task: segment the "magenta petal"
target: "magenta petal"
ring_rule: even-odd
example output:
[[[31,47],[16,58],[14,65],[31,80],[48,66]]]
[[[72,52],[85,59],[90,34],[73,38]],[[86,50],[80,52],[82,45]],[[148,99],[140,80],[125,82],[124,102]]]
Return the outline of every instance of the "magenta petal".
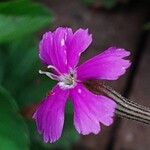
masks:
[[[47,65],[52,65],[56,67],[59,71],[63,73],[68,71],[67,64],[67,49],[66,45],[72,36],[73,34],[71,29],[69,28],[65,28],[59,27],[52,33],[53,32],[48,32],[44,34],[39,46],[40,51],[39,52],[39,56],[43,63]]]
[[[53,45],[53,33],[51,32],[46,32],[43,36],[42,40],[40,41],[39,48],[39,56],[43,63],[48,65],[52,65],[50,51],[52,49]]]
[[[123,49],[119,48],[111,47],[111,48],[87,61],[77,68],[77,73],[78,79],[84,81],[82,80],[94,79],[98,79],[115,80],[119,78],[119,76],[120,76],[124,74],[126,70],[130,65],[130,64],[129,60],[122,59],[125,57],[130,55],[130,52],[127,51]]]
[[[79,60],[80,56],[81,53],[86,50],[91,43],[92,41],[92,37],[91,33],[89,36],[88,30],[80,29],[76,31],[73,35],[72,40],[70,40],[67,46],[68,50],[68,55],[67,57],[68,61],[68,65],[73,68],[76,66]]]
[[[51,94],[52,95],[50,95],[44,99],[44,100],[35,113],[33,117],[35,119],[36,123],[39,133],[43,134],[44,141],[52,143],[56,141],[60,138],[62,131],[64,123],[64,118],[65,106],[68,96],[68,90],[63,90],[58,87],[60,86],[55,86]]]
[[[81,134],[86,135],[90,133],[92,133],[97,134],[100,130],[100,123],[105,124],[103,125],[109,126],[113,121],[112,117],[114,116],[115,106],[116,108],[116,103],[110,99],[104,96],[99,96],[92,93],[82,86],[84,85],[78,84],[75,88],[71,90],[70,95],[72,99],[74,110],[74,124],[77,131]]]

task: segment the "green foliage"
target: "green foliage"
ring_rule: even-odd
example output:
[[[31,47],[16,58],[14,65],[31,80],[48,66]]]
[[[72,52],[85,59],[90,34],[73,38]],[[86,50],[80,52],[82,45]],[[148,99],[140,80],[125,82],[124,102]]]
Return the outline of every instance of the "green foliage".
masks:
[[[27,107],[30,107],[40,102],[51,89],[54,86],[55,82],[44,76],[38,74],[38,70],[42,68],[38,57],[38,45],[39,41],[35,35],[35,33],[44,27],[51,24],[52,19],[52,15],[49,10],[39,3],[34,2],[30,0],[14,0],[16,1],[0,2],[0,57],[0,85],[4,87],[14,97],[16,101],[2,88],[0,86],[0,150],[46,150],[55,148],[64,149],[69,149],[70,145],[76,141],[80,137],[76,133],[73,125],[73,121],[72,108],[69,102],[67,107],[64,130],[61,139],[57,143],[53,144],[45,144],[41,136],[37,131],[34,120],[28,120],[22,117],[18,114]],[[29,129],[29,135],[27,134]]]
[[[1,83],[3,78],[4,72],[5,59],[1,50],[0,51],[0,85]]]
[[[17,105],[15,101],[9,94],[6,90],[1,87],[0,88],[0,149],[3,150],[28,150],[29,148],[29,137],[27,127],[22,117],[18,114],[19,112]]]
[[[37,31],[43,27],[51,23],[52,19],[52,16],[48,9],[47,9],[40,4],[25,0],[16,0],[18,1],[2,2],[0,4],[0,34],[0,43],[5,42],[9,42],[13,40],[18,39],[22,37]]]

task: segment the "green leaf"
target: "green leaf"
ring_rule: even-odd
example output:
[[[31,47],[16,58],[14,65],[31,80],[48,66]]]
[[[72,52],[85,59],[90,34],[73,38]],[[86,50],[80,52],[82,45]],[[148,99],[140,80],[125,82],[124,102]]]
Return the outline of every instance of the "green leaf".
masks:
[[[9,94],[6,90],[1,87],[0,88],[0,150],[28,150],[29,148],[29,142],[28,131],[25,123],[23,119],[18,113],[18,108],[14,100]]]
[[[9,42],[13,40],[18,39],[27,35],[33,33],[46,26],[50,24],[52,20],[52,15],[50,11],[48,9],[41,5],[41,4],[25,0],[16,0],[18,1],[4,2],[0,3],[0,34],[0,42]]]
[[[24,39],[14,42],[7,44],[7,52],[5,55],[5,56],[7,59],[7,63],[5,63],[5,73],[4,75],[5,77],[2,83],[3,86],[6,87],[15,97],[15,92],[18,97],[18,92],[20,95],[20,91],[17,90],[21,90],[23,91],[26,84],[31,83],[29,82],[33,80],[33,75],[35,75],[35,72],[38,73],[38,68],[37,68],[39,60],[38,61],[37,48],[37,43],[32,40],[36,38],[32,36],[31,36],[26,39]],[[5,50],[6,52],[6,49]],[[17,97],[16,98],[17,100]]]
[[[4,77],[4,73],[5,63],[5,59],[7,58],[3,57],[6,55],[3,54],[3,50],[2,52],[0,48],[0,85]]]

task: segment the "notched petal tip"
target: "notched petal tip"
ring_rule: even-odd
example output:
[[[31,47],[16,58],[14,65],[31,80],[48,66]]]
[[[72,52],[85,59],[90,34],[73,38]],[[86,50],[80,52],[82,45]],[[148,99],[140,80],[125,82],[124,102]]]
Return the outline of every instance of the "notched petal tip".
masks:
[[[43,101],[39,107],[34,114],[33,117],[35,120],[39,134],[43,134],[43,138],[46,143],[51,142],[49,143],[53,143],[55,142],[61,137],[64,121],[64,111],[66,102],[69,94],[67,90],[61,90],[57,84],[53,90],[53,94],[47,96]]]
[[[85,135],[93,133],[93,134],[97,134],[101,131],[100,124],[101,123],[107,126],[111,125],[113,123],[113,119],[114,113],[116,107],[116,103],[114,102],[110,99],[104,96],[99,96],[92,93],[86,89],[83,85],[79,84],[71,91],[71,95],[70,95],[72,99],[74,110],[74,124],[77,131],[81,134]],[[80,89],[80,93],[79,91]]]
[[[100,54],[92,58],[81,65],[77,68],[77,75],[80,81],[81,80],[87,80],[94,79],[111,80],[115,80],[117,79],[126,72],[126,70],[131,64],[131,63],[128,59],[124,58],[130,55],[130,52],[123,49],[121,48],[111,47],[107,49],[107,50]]]
[[[82,28],[78,29],[73,35],[72,38],[69,43],[68,48],[69,49],[67,59],[68,57],[68,65],[73,68],[76,67],[77,63],[78,64],[80,56],[80,54],[86,50],[88,48],[92,41],[92,35],[88,33],[88,29],[83,29]]]
[[[123,58],[129,56],[131,53],[132,52],[123,48],[113,46],[113,47],[108,48],[107,50],[102,53],[102,54],[105,53],[109,54],[114,56]]]

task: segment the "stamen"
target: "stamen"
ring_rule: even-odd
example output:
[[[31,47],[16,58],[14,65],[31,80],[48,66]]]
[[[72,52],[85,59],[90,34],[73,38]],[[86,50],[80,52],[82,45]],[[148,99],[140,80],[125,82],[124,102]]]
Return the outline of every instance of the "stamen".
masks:
[[[60,81],[59,80],[59,76],[56,75],[52,73],[44,71],[39,70],[40,75],[41,74],[44,74],[50,78],[54,80]]]
[[[42,74],[43,74],[54,80],[57,80],[58,81],[58,85],[63,89],[70,89],[76,86],[76,81],[77,83],[76,76],[76,71],[70,68],[70,69],[69,73],[60,73],[58,69],[52,65],[50,65],[46,68],[54,69],[56,72],[56,74],[50,72],[44,71],[39,70],[39,73]]]
[[[51,65],[48,65],[47,68],[49,69],[53,69],[60,75],[61,75],[60,71],[55,67]]]

